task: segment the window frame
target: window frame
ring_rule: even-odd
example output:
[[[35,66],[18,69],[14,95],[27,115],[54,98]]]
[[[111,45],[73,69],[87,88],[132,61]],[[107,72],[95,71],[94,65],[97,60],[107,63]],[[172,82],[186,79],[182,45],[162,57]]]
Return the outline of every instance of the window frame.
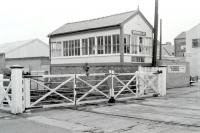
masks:
[[[112,36],[110,35],[106,35],[108,36],[104,36],[105,50],[105,54],[112,54]]]
[[[80,39],[76,39],[75,42],[75,56],[80,56]]]
[[[115,54],[121,53],[120,52],[119,48],[120,42],[120,35],[118,34],[113,34],[112,36],[112,40],[113,44],[112,42],[113,46],[113,50],[112,53]]]
[[[69,56],[69,41],[63,41],[63,56]]]
[[[88,40],[89,44],[88,42],[89,48],[89,55],[95,55],[95,37],[89,37]]]
[[[105,53],[104,50],[104,36],[99,36],[95,37],[97,38],[97,54],[100,55],[104,54]]]
[[[192,48],[199,48],[200,46],[200,38],[194,38],[196,39],[192,39]],[[194,42],[195,40],[195,44],[194,46]]]
[[[130,53],[131,48],[130,43],[130,35],[125,34],[124,36],[123,34],[123,40],[122,41],[124,42],[122,42],[124,46],[124,53],[126,54],[130,54],[131,52]]]
[[[89,55],[88,52],[89,54],[88,47],[88,38],[83,38],[82,41],[82,55],[84,56],[85,55]]]
[[[61,57],[62,55],[62,42],[58,41],[59,42],[51,42],[51,56],[54,57]]]

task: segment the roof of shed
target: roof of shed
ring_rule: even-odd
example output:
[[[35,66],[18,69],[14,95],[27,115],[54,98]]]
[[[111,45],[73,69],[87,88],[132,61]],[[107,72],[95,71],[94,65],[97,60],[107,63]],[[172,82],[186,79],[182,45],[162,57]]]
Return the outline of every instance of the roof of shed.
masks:
[[[8,43],[0,44],[0,53],[6,53],[16,49],[20,47],[22,47],[31,43],[35,41],[40,41],[42,43],[46,44],[48,46],[47,44],[38,39],[30,39],[32,40],[28,40],[20,41],[12,42]]]
[[[177,35],[175,39],[182,39],[186,38],[186,32],[184,32],[180,33],[178,36]]]
[[[132,16],[138,13],[139,12],[138,10],[134,10],[134,11],[127,12],[113,15],[100,18],[94,19],[83,21],[75,22],[71,23],[67,23],[62,26],[51,33],[48,36],[60,34],[69,33],[74,32],[87,30],[92,29],[107,27],[111,26],[115,26],[119,25],[125,21]]]
[[[162,44],[162,56],[165,57],[174,56],[174,46],[172,45],[166,44]],[[157,56],[159,56],[160,50],[160,43],[158,43],[157,52]]]
[[[163,45],[162,47],[163,55],[168,56],[174,56],[174,46],[172,45]]]

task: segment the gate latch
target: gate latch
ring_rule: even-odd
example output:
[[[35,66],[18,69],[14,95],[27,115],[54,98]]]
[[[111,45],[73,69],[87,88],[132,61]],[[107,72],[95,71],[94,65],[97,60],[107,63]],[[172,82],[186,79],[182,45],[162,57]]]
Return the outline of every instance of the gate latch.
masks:
[[[163,73],[162,70],[157,70],[157,71],[152,74],[159,74]]]

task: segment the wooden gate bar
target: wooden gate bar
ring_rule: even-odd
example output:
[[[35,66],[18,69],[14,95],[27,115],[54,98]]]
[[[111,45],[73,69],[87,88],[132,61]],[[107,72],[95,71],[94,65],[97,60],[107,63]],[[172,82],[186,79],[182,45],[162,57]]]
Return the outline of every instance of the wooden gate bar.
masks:
[[[57,90],[64,85],[73,79],[73,77],[70,77],[70,78],[56,87],[57,88],[51,89],[49,87],[50,91],[50,92],[47,93],[40,98],[32,104],[30,105],[33,106],[35,105],[44,99],[48,96],[52,94],[52,93],[56,93],[56,89]]]
[[[96,90],[97,91],[106,97],[109,98],[109,96],[104,93],[96,88],[93,88],[95,87],[89,83],[88,82],[84,80],[79,77],[76,78],[89,86],[90,87],[95,89],[93,90]],[[99,75],[98,74],[98,76],[99,76]],[[91,90],[92,90],[92,89],[91,88]]]
[[[115,76],[115,80],[116,78],[124,87],[125,85],[127,89],[132,93],[135,94],[128,86],[129,84],[126,86],[126,84],[119,79],[119,78]],[[130,82],[134,81],[134,80],[136,76],[134,76],[132,81]]]
[[[160,93],[157,91],[159,90],[155,88],[158,88],[158,86],[156,87],[153,83],[157,78],[158,75],[152,74],[154,73],[150,73],[148,72],[148,77],[149,76],[153,76],[153,78],[149,80],[148,81],[143,79],[141,76],[141,74],[146,75],[147,75],[146,73],[141,73],[141,71],[139,75],[138,73],[138,80],[141,80],[143,83],[144,87],[139,89],[141,90],[140,91],[144,92],[144,90],[148,89],[146,88],[150,88],[153,89],[156,93]],[[139,93],[140,95],[142,94],[140,93]]]
[[[77,102],[79,102],[88,95],[90,94],[90,92],[94,91],[92,90],[96,90],[101,91],[97,89],[97,87],[107,80],[107,79],[111,77],[109,75],[100,82],[96,85],[94,86],[90,85],[92,89],[91,89],[77,100]],[[80,79],[82,78],[77,77],[79,80],[84,81],[84,80]],[[102,94],[104,94],[104,96],[108,97],[108,96],[102,92]],[[85,83],[87,81],[83,82]],[[88,83],[87,83],[88,85],[90,84]],[[104,75],[105,75],[105,74],[104,73]]]
[[[50,91],[52,91],[52,89],[47,86],[44,85],[37,81],[33,79],[30,80],[45,88],[49,90]],[[74,102],[72,100],[59,93],[55,91],[56,92],[52,92],[67,100],[71,102]]]
[[[127,84],[125,84],[123,88],[115,95],[115,100],[127,87],[128,89],[128,86],[136,77],[137,76],[133,76]],[[130,89],[130,88],[129,87],[129,89]]]
[[[3,104],[3,101],[6,97],[6,101],[7,101],[9,106],[11,106],[11,101],[8,95],[9,89],[10,91],[11,83],[8,83],[10,84],[6,87],[2,87],[1,91],[0,104],[0,105]]]

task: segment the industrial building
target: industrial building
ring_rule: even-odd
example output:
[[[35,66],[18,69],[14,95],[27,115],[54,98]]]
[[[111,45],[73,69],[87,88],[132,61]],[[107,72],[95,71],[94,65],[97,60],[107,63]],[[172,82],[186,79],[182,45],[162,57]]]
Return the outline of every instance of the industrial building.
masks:
[[[185,57],[186,47],[186,32],[181,32],[174,40],[175,54],[176,57]]]
[[[38,39],[32,39],[30,40],[20,41],[8,43],[0,44],[0,64],[1,70],[7,68],[8,68],[13,65],[20,65],[24,67],[24,71],[26,72],[41,71],[49,71],[50,60],[49,59],[49,48],[47,44]]]
[[[199,24],[195,26],[186,32],[186,62],[187,60],[190,64],[190,70],[191,76],[200,76],[200,61],[199,63],[200,57],[200,24]]]

